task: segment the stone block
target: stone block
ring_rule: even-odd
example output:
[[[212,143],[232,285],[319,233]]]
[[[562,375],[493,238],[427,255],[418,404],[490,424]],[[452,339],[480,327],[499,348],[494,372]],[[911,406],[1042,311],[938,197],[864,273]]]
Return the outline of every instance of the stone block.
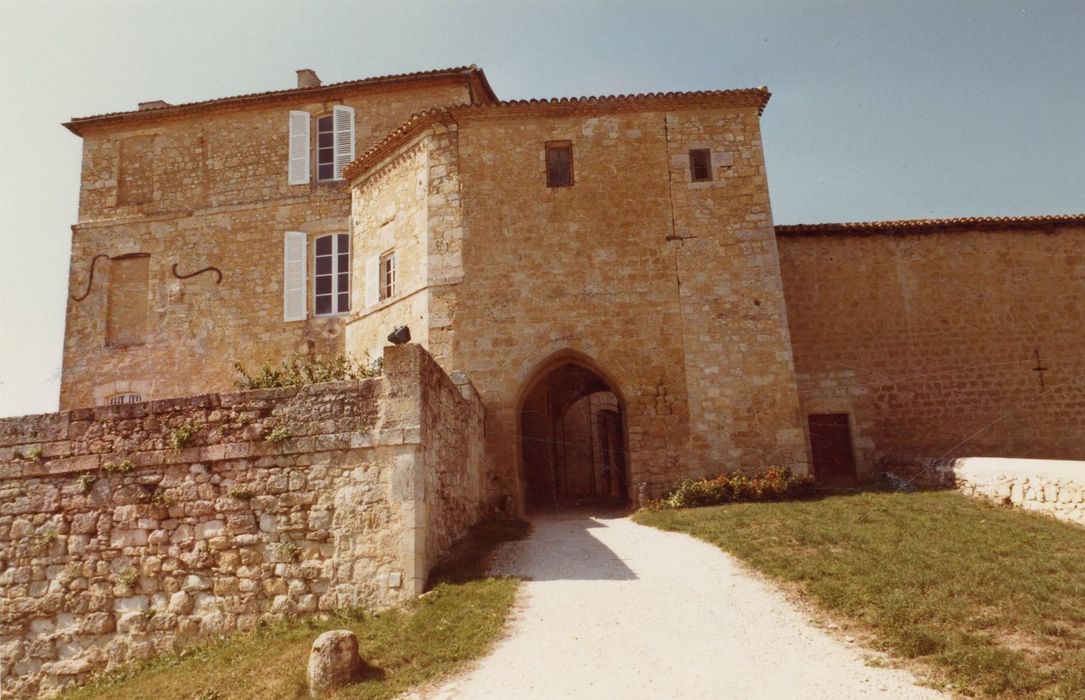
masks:
[[[310,693],[311,697],[324,697],[354,680],[362,668],[362,662],[358,652],[358,644],[356,636],[348,630],[333,630],[321,634],[313,643],[309,660],[307,673]]]

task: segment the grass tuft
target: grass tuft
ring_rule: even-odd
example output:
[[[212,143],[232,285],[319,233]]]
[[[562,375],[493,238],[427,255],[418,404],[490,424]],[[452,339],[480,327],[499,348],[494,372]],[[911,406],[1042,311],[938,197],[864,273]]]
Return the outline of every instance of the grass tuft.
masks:
[[[1085,531],[1072,525],[970,499],[953,492],[868,493],[832,496],[819,501],[743,504],[685,510],[641,511],[634,517],[639,523],[695,535],[731,553],[768,575],[796,584],[804,595],[831,612],[874,634],[879,646],[897,657],[917,660],[938,677],[966,694],[997,698],[1085,698]]]

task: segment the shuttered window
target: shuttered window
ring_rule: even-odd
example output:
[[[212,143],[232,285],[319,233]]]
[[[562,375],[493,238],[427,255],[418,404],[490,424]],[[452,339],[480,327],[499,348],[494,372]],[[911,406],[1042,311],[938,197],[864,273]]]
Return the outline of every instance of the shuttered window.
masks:
[[[289,121],[289,184],[307,184],[310,179],[310,169],[315,170],[317,182],[341,181],[343,169],[355,159],[355,110],[351,107],[340,105],[333,107],[331,114],[314,117],[305,111],[291,111]],[[315,130],[315,141],[309,140]]]
[[[365,260],[365,275],[364,302],[366,307],[371,307],[377,304],[380,299],[380,256],[371,256]]]
[[[302,111],[290,111],[289,116],[289,150],[288,181],[289,185],[305,184],[309,183],[310,135],[310,116],[308,112]]]
[[[345,106],[335,106],[333,110],[334,128],[334,176],[337,180],[342,178],[342,171],[355,159],[355,109]]]
[[[314,314],[319,316],[345,313],[350,310],[350,259],[348,234],[333,234],[317,238],[314,247]]]
[[[284,239],[284,321],[294,321],[303,320],[307,317],[306,300],[306,234],[302,232],[286,232]]]

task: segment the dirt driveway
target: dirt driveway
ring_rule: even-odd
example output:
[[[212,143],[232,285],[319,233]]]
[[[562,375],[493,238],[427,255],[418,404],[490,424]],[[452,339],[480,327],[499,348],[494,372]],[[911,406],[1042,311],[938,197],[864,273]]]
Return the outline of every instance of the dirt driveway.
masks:
[[[520,608],[505,639],[471,671],[425,694],[428,698],[469,698],[515,700],[522,698],[759,698],[812,700],[816,698],[941,698],[942,694],[916,685],[913,677],[902,671],[864,665],[864,651],[815,627],[774,588],[743,571],[732,557],[691,537],[640,526],[623,517],[593,517],[573,514],[536,519],[530,539],[506,545],[495,554],[494,572],[525,577]]]

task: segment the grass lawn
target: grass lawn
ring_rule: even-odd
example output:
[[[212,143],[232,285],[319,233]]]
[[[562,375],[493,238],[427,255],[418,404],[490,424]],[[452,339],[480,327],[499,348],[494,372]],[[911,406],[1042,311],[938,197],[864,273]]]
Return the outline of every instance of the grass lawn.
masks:
[[[928,675],[965,694],[1001,698],[1085,698],[1085,530],[1062,522],[969,499],[952,492],[902,494],[869,492],[801,502],[742,504],[683,510],[638,512],[635,521],[664,529],[686,532],[716,545],[768,575],[797,585],[802,594],[844,621],[873,634],[878,647],[898,657],[916,660],[932,672]]]
[[[320,633],[333,629],[350,629],[358,635],[360,656],[371,667],[367,680],[341,690],[334,698],[390,698],[415,685],[441,678],[488,652],[501,633],[519,582],[510,578],[483,578],[485,558],[497,543],[523,537],[528,527],[521,522],[482,525],[459,550],[455,559],[437,571],[432,592],[401,607],[375,613],[346,613],[323,619],[292,620],[193,648],[180,654],[161,656],[62,696],[67,699],[172,700],[225,700],[233,698],[307,698],[306,668],[311,644]]]

